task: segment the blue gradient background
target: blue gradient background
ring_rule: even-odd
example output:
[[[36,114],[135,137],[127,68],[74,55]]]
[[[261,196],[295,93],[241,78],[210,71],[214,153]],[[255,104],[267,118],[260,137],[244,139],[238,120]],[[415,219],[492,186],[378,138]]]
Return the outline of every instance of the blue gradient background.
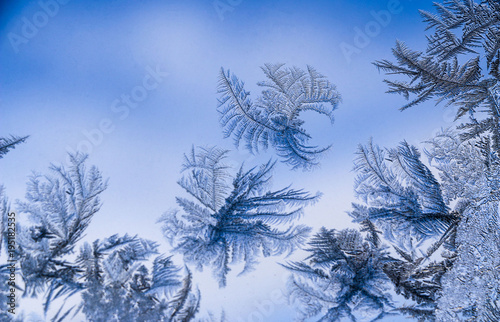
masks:
[[[160,241],[164,250],[169,251],[156,220],[164,211],[175,207],[175,196],[184,194],[177,185],[183,155],[193,145],[218,145],[233,150],[231,139],[223,139],[217,112],[217,78],[221,65],[236,73],[255,97],[260,91],[256,83],[264,78],[259,67],[268,62],[282,62],[304,68],[309,63],[335,83],[343,98],[331,127],[327,119],[306,112],[306,126],[313,136],[314,143],[333,146],[321,161],[321,167],[312,172],[290,171],[286,165],[278,163],[273,183],[276,188],[288,185],[324,194],[320,202],[308,208],[301,221],[317,229],[322,226],[341,229],[352,225],[346,212],[354,200],[352,162],[358,144],[367,142],[371,136],[381,146],[393,146],[404,139],[418,146],[441,127],[451,126],[453,112],[429,102],[404,112],[397,111],[405,102],[402,97],[386,94],[383,77],[372,64],[375,59],[391,59],[391,48],[397,39],[403,40],[414,49],[425,50],[424,24],[417,9],[432,10],[431,1],[400,1],[401,13],[393,15],[391,21],[348,63],[340,48],[342,41],[352,45],[356,27],[363,29],[373,18],[370,11],[386,10],[388,1],[242,1],[230,11],[224,12],[222,21],[211,0],[161,1],[83,1],[73,0],[60,7],[58,13],[25,44],[20,44],[16,54],[9,38],[14,33],[20,35],[24,17],[29,20],[41,9],[37,1],[4,2],[1,6],[0,79],[0,134],[30,135],[29,140],[0,160],[0,179],[15,209],[15,200],[24,198],[26,177],[33,171],[44,172],[50,163],[64,163],[67,149],[75,149],[86,137],[81,133],[97,128],[102,119],[111,119],[114,129],[90,152],[90,163],[97,165],[110,180],[110,186],[103,196],[104,205],[91,224],[87,234],[88,240],[125,232]],[[237,278],[237,268],[230,273],[227,289],[219,290],[207,271],[196,275],[202,294],[202,312],[208,309],[217,314],[223,306],[230,321],[259,321],[258,302],[271,299],[274,291],[284,289],[283,277],[288,274],[275,262],[284,262],[282,258],[264,259],[255,272]],[[159,67],[169,73],[155,90],[148,92],[148,97],[123,120],[111,108],[112,102],[142,82],[147,66]],[[259,313],[267,321],[289,321],[293,319],[293,308],[285,304],[276,305],[266,313]],[[243,161],[249,166],[261,163],[273,156],[272,152],[257,156],[236,150],[231,153],[231,162],[236,165]],[[304,253],[293,254],[293,259],[303,258]]]

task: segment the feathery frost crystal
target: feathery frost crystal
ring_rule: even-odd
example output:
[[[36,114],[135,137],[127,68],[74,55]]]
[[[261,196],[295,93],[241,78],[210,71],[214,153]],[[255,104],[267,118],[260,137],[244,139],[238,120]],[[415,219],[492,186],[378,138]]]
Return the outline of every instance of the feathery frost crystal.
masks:
[[[233,136],[236,146],[243,141],[247,149],[253,153],[258,153],[259,149],[266,149],[271,145],[276,151],[277,155],[294,169],[298,168],[309,169],[318,164],[317,157],[329,148],[307,145],[311,137],[302,127],[304,121],[299,118],[300,113],[306,111],[313,111],[326,116],[333,122],[333,113],[340,101],[340,96],[335,87],[322,75],[309,65],[306,71],[296,67],[287,68],[282,64],[266,64],[262,69],[268,80],[257,84],[264,88],[260,97],[254,103],[250,98],[250,93],[244,90],[244,83],[228,70],[221,69],[219,80],[219,111],[221,115],[220,122],[224,129],[225,137]]]
[[[183,254],[186,262],[196,264],[199,269],[210,265],[221,287],[226,286],[226,278],[231,263],[245,262],[243,273],[252,269],[260,255],[266,256],[289,254],[303,243],[310,230],[309,228],[301,225],[291,227],[290,223],[301,215],[304,206],[317,200],[319,195],[312,195],[301,190],[295,190],[288,187],[274,191],[268,189],[274,163],[270,162],[246,171],[241,167],[234,176],[224,161],[228,151],[212,147],[198,150],[186,155],[183,170],[185,174],[178,183],[194,200],[178,197],[177,204],[182,208],[182,212],[175,210],[165,213],[161,220],[164,233],[174,247],[174,251]]]

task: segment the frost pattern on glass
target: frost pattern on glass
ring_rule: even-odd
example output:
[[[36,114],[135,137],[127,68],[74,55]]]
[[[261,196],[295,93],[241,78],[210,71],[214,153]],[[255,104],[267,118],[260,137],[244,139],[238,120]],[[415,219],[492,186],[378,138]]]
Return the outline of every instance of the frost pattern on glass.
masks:
[[[427,37],[428,47],[425,52],[413,51],[403,43],[398,41],[393,51],[396,61],[395,63],[385,60],[374,62],[377,67],[388,74],[404,75],[410,81],[392,80],[385,80],[389,87],[388,92],[401,94],[408,100],[412,95],[417,97],[401,109],[405,109],[431,99],[458,107],[456,119],[468,117],[470,121],[459,126],[463,131],[462,138],[473,139],[482,134],[492,133],[495,149],[500,149],[500,107],[498,100],[498,83],[500,79],[500,38],[499,34],[500,20],[498,14],[500,7],[498,1],[488,0],[479,2],[460,0],[435,3],[436,13],[420,11],[429,29],[434,29],[434,34]],[[486,72],[482,72],[486,65]]]
[[[224,162],[228,151],[212,147],[206,148],[192,149],[191,153],[185,156],[183,171],[185,175],[177,182],[190,195],[191,199],[179,197],[175,200],[183,212],[176,210],[165,213],[161,219],[164,234],[174,247],[174,251],[183,254],[186,262],[195,264],[199,269],[209,265],[221,287],[226,286],[226,277],[231,265],[240,262],[246,263],[242,273],[253,269],[259,256],[269,256],[291,253],[305,241],[310,229],[304,225],[291,226],[292,222],[302,215],[304,206],[317,200],[319,195],[312,195],[302,190],[296,190],[288,187],[274,191],[269,190],[269,183],[274,163],[270,162],[246,171],[242,166],[236,174],[232,174],[230,169]]]
[[[304,261],[288,263],[285,267],[293,272],[288,282],[290,299],[299,307],[299,321],[314,317],[317,321],[340,321],[344,318],[354,321],[371,321],[389,316],[393,306],[391,297],[389,293],[389,281],[382,268],[390,259],[386,248],[377,246],[366,239],[356,230],[350,229],[339,231],[322,229],[310,240],[307,250],[311,254]]]
[[[500,219],[498,213],[499,188],[498,183],[500,164],[497,151],[492,150],[493,140],[486,138],[477,141],[473,144],[465,144],[461,142],[450,132],[445,132],[434,139],[428,154],[433,162],[440,171],[443,185],[449,193],[447,198],[451,201],[455,201],[463,209],[462,216],[455,233],[455,259],[452,268],[442,277],[442,292],[438,302],[437,319],[441,321],[469,319],[483,321],[496,321],[489,317],[494,316],[495,308],[500,298],[500,259],[498,255],[500,251]]]
[[[260,97],[254,103],[250,98],[250,93],[244,89],[244,83],[228,70],[221,69],[219,80],[219,105],[218,109],[221,114],[220,122],[224,129],[225,137],[232,136],[237,147],[242,141],[251,153],[258,153],[259,149],[267,149],[269,145],[273,147],[280,158],[294,169],[298,168],[309,169],[318,164],[317,157],[330,147],[309,146],[310,136],[302,126],[304,121],[299,118],[301,112],[308,111],[313,111],[326,116],[333,122],[333,113],[340,101],[340,96],[335,87],[322,75],[309,65],[306,71],[296,67],[287,68],[282,64],[266,64],[262,68],[267,80],[257,84],[264,88]]]
[[[0,159],[11,150],[15,148],[18,144],[23,143],[27,140],[29,136],[20,137],[11,135],[10,137],[0,137]]]
[[[25,201],[19,203],[19,211],[30,216],[30,224],[26,227],[19,226],[17,242],[21,245],[16,252],[21,266],[25,295],[37,296],[44,295],[44,314],[48,313],[56,301],[59,306],[50,318],[55,321],[73,320],[81,311],[89,321],[191,321],[198,310],[200,295],[192,289],[191,275],[188,269],[183,280],[179,274],[181,270],[174,265],[170,256],[158,255],[158,243],[130,235],[115,235],[91,242],[84,242],[77,251],[77,244],[82,238],[93,217],[101,207],[100,195],[108,186],[97,167],[85,167],[87,155],[70,155],[71,166],[68,168],[52,165],[48,175],[33,174],[29,181]],[[79,300],[77,304],[70,305],[65,303],[75,303],[75,297]],[[8,273],[2,266],[0,274]],[[154,260],[148,262],[154,254]]]

